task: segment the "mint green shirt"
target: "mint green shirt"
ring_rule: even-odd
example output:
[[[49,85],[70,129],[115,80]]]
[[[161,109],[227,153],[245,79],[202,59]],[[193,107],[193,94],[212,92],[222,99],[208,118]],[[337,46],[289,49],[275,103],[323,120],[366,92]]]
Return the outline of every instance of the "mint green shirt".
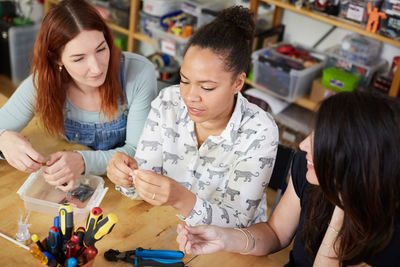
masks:
[[[149,60],[142,56],[128,52],[124,52],[125,61],[123,70],[124,74],[124,81],[127,100],[127,106],[129,110],[127,121],[126,140],[124,145],[114,149],[103,151],[76,151],[82,155],[85,163],[85,174],[92,174],[101,175],[105,173],[108,161],[115,152],[120,151],[125,153],[133,157],[136,152],[136,148],[145,122],[150,109],[152,100],[157,96],[157,91],[156,73],[153,65]],[[8,101],[0,110],[0,134],[6,130],[16,131],[19,132],[27,125],[34,116],[35,90],[31,75],[22,82]],[[74,106],[67,100],[69,105],[64,105],[64,116],[72,120],[87,123],[100,123],[105,122],[105,118],[101,112],[91,112],[79,109],[75,106],[66,110],[66,106]]]

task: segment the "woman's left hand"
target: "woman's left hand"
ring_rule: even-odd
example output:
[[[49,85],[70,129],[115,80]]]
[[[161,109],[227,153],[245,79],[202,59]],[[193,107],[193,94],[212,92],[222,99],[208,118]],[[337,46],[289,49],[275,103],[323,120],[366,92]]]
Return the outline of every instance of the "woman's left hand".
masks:
[[[67,151],[61,151],[50,155],[49,159],[46,163],[46,167],[43,175],[45,179],[49,184],[57,186],[62,190],[65,191],[73,190],[75,181],[84,171],[85,169],[84,161],[82,157],[79,153],[75,152]],[[63,186],[66,182],[67,185]]]
[[[195,194],[188,190],[173,179],[170,178],[152,171],[138,169],[134,171],[134,175],[136,191],[142,199],[153,205],[162,206],[170,205],[180,211],[182,215],[187,216],[193,208],[196,201],[196,197]]]

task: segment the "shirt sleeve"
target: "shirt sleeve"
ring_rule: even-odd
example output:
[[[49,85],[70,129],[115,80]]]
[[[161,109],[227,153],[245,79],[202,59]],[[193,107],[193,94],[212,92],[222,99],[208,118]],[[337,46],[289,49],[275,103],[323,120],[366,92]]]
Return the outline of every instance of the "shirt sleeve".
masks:
[[[249,226],[255,214],[256,209],[262,200],[266,195],[266,188],[271,177],[274,164],[262,164],[260,168],[260,158],[269,158],[275,160],[276,156],[278,141],[278,131],[276,126],[268,130],[268,135],[264,134],[265,138],[260,144],[259,150],[252,155],[249,151],[245,158],[239,159],[230,171],[226,192],[221,203],[215,203],[208,200],[197,197],[195,205],[191,213],[185,220],[188,225],[210,224],[225,227],[242,227]]]
[[[142,135],[139,142],[137,151],[135,157],[138,163],[140,169],[151,170],[161,174],[163,173],[162,166],[163,162],[162,153],[159,151],[162,151],[161,128],[161,115],[159,109],[160,103],[160,99],[158,98],[153,101],[151,105],[151,109],[144,127]],[[123,194],[132,199],[140,199],[136,192],[135,187],[127,188],[116,185],[115,188]]]
[[[104,174],[109,160],[115,152],[119,151],[127,154],[131,156],[135,156],[137,145],[143,129],[144,124],[149,113],[151,101],[157,96],[157,87],[156,74],[153,65],[149,63],[139,72],[131,73],[129,68],[125,71],[126,79],[126,91],[128,100],[129,112],[127,117],[126,138],[125,145],[117,148],[105,151],[76,151],[81,154],[85,163],[85,174],[95,174],[100,175]]]
[[[25,79],[6,103],[0,109],[0,134],[7,130],[19,132],[29,123],[34,115],[34,94],[35,90],[32,81],[32,75]]]

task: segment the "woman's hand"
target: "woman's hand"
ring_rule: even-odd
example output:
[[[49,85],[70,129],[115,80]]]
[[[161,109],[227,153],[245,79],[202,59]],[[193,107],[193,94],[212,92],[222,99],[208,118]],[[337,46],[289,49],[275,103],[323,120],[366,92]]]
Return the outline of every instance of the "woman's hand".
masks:
[[[4,131],[0,136],[0,150],[3,154],[8,163],[12,166],[21,171],[30,173],[39,170],[41,166],[44,161],[44,157],[35,150],[32,146],[30,142],[19,133],[11,131]]]
[[[204,225],[192,227],[182,224],[178,224],[177,229],[178,237],[177,235],[176,241],[178,242],[180,250],[188,254],[208,254],[224,250],[225,246],[224,241],[224,229],[220,227],[208,225]]]
[[[195,194],[188,190],[173,179],[170,178],[152,171],[138,169],[134,171],[134,175],[136,191],[142,199],[153,205],[164,206],[170,205],[177,209],[185,217],[189,215],[195,205],[196,199]]]
[[[133,176],[133,171],[138,168],[136,160],[124,153],[120,152],[116,152],[111,158],[108,163],[107,168],[107,175],[110,180],[117,185],[122,186],[127,188],[135,186],[131,177]]]
[[[46,163],[46,167],[44,171],[43,175],[45,179],[49,184],[57,186],[64,191],[68,191],[73,189],[75,184],[75,180],[85,171],[84,161],[82,157],[79,153],[75,152],[65,151],[57,152],[51,155]],[[67,185],[63,186],[66,182]]]

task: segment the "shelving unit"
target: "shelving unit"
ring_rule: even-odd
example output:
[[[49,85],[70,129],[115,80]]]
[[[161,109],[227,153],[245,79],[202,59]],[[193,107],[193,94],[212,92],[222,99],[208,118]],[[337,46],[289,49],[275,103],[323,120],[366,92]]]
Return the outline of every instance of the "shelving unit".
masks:
[[[345,29],[355,32],[360,34],[383,42],[400,48],[400,42],[386,37],[381,35],[372,33],[367,31],[359,25],[350,21],[327,15],[321,13],[317,13],[304,8],[297,8],[292,4],[278,0],[250,0],[250,9],[256,14],[260,2],[263,2],[275,5],[274,15],[273,17],[272,26],[276,26],[280,24],[282,19],[284,10],[286,9],[291,11],[311,18],[320,21]],[[393,79],[391,87],[389,91],[389,96],[394,97],[399,96],[400,80],[400,68],[398,68]],[[308,109],[314,110],[317,104],[318,103],[314,103],[306,97],[298,99],[295,103]]]
[[[136,39],[137,40],[145,42],[152,44],[153,40],[147,36],[143,34],[138,31],[139,15],[140,4],[140,0],[131,0],[130,9],[130,13],[129,28],[127,29],[113,23],[109,21],[107,22],[109,27],[114,31],[126,35],[128,38],[127,51],[132,52],[136,51],[135,50]],[[58,4],[59,0],[45,0],[44,5],[44,12],[46,13],[50,9],[52,5]]]

